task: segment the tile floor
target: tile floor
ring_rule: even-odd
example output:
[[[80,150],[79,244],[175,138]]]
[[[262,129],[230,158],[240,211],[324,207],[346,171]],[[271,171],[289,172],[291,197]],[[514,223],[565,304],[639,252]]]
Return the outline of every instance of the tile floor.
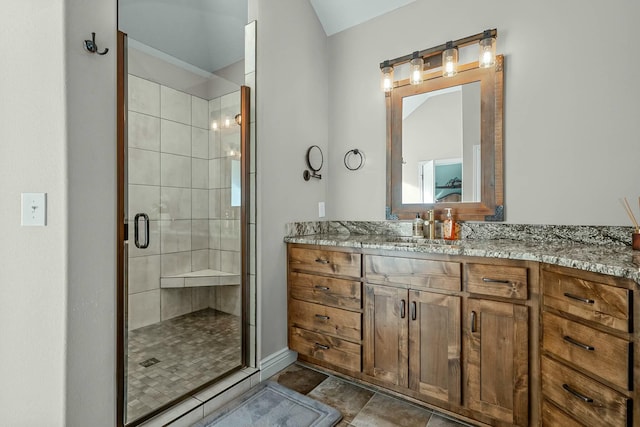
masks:
[[[208,308],[131,331],[128,335],[127,410],[127,421],[134,420],[241,365],[241,330],[239,317]]]
[[[297,363],[295,363],[272,377],[270,379],[298,392],[309,396],[339,410],[344,417],[337,426],[344,427],[461,427],[468,425],[463,423],[454,421],[434,412],[407,402],[363,387],[336,377],[330,376]]]

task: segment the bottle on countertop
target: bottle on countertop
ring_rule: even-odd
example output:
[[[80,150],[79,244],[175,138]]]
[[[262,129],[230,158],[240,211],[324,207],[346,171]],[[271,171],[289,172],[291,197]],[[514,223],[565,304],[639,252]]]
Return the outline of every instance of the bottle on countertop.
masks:
[[[434,216],[435,214],[433,209],[432,209],[428,211],[428,219],[424,222],[423,226],[424,236],[425,237],[429,239],[436,239],[435,218]]]
[[[448,240],[456,240],[456,225],[455,220],[453,216],[451,208],[446,208],[445,218],[443,222],[443,239]]]
[[[423,225],[424,223],[419,214],[418,212],[415,219],[413,223],[413,229],[412,227],[414,237],[423,237]]]

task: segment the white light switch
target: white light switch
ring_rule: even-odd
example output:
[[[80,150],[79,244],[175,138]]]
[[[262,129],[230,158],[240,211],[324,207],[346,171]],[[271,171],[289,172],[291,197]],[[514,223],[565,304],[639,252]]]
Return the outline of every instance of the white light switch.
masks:
[[[21,206],[22,206],[21,225],[24,226],[46,226],[46,193],[22,193],[21,197],[22,201]]]
[[[323,202],[319,202],[318,205],[318,213],[320,218],[326,217],[325,216],[325,203]]]

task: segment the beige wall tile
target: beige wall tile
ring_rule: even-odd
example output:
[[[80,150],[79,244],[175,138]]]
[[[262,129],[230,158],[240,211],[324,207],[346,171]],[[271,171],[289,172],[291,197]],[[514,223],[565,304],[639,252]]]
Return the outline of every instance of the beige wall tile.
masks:
[[[186,156],[180,156],[171,154],[161,153],[161,185],[164,186],[190,188],[191,186],[191,158]]]
[[[161,121],[161,152],[175,154],[186,156],[191,156],[191,126],[169,120],[163,119]]]
[[[146,256],[131,258],[128,261],[128,291],[129,295],[160,288],[160,255],[152,255],[150,256]]]
[[[171,120],[189,125],[191,124],[191,95],[181,92],[165,86],[161,86],[161,118]]]
[[[160,85],[135,76],[129,75],[128,78],[128,107],[129,111],[133,111],[150,115],[156,117],[160,117]]]
[[[188,313],[192,311],[191,288],[177,288],[173,289],[161,289],[161,320],[167,320]]]
[[[146,114],[138,113],[133,111],[129,111],[128,116],[128,146],[131,148],[137,148],[155,151],[160,151],[160,119]]]
[[[132,148],[128,150],[128,184],[153,185],[160,185],[160,154],[157,152]]]
[[[143,292],[130,295],[128,299],[129,303],[128,312],[128,322],[129,330],[133,330],[145,326],[155,323],[160,322],[160,289]]]
[[[166,253],[190,251],[192,248],[192,244],[191,240],[192,234],[191,228],[192,222],[191,220],[160,220],[161,240],[161,253],[166,254]]]

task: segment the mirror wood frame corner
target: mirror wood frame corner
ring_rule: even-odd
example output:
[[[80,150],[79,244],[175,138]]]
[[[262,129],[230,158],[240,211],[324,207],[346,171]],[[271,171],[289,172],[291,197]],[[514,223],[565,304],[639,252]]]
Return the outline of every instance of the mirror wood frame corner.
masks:
[[[387,169],[386,219],[413,219],[417,213],[432,209],[436,210],[436,216],[440,217],[446,208],[452,208],[457,219],[471,221],[504,221],[503,129],[503,79],[504,55],[497,55],[495,68],[479,68],[477,61],[459,66],[459,71],[455,76],[445,78],[440,71],[424,75],[423,84],[411,85],[408,80],[399,81],[392,91],[385,94],[386,110]],[[481,125],[480,129],[481,173],[481,200],[477,202],[414,203],[408,204],[402,202],[402,105],[404,97],[438,90],[473,82],[480,82],[481,92]]]

